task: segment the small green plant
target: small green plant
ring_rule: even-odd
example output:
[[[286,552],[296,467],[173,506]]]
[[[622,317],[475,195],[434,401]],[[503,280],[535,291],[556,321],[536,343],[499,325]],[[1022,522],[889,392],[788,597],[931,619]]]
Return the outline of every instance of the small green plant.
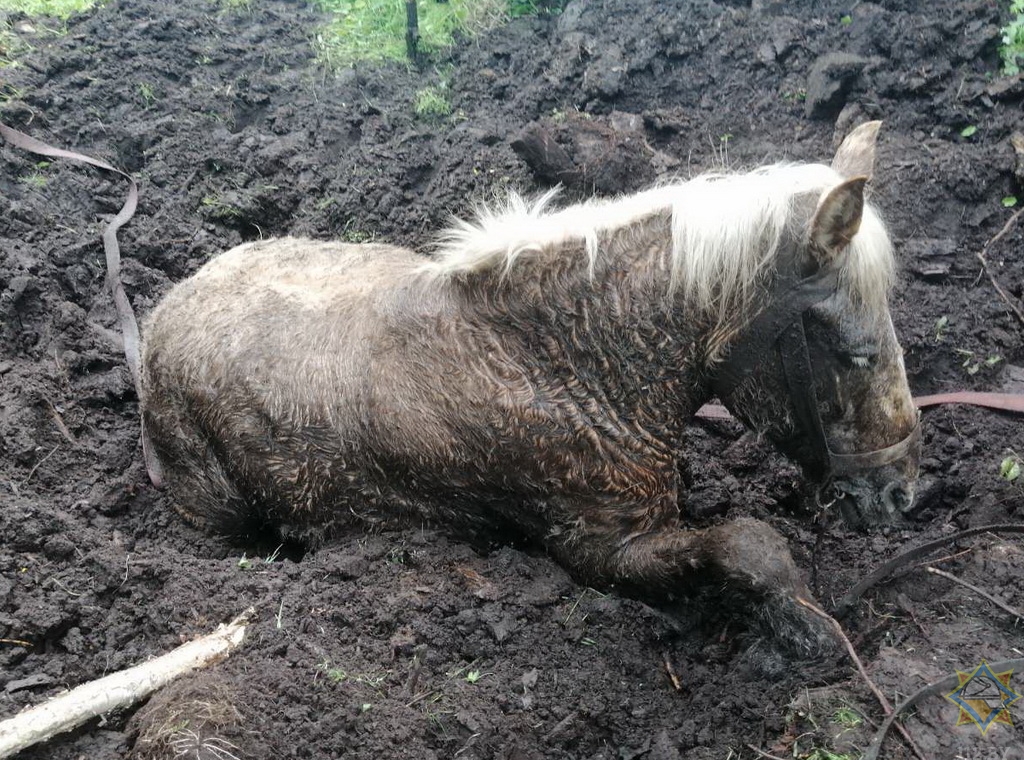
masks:
[[[975,352],[964,348],[956,348],[956,353],[964,357],[964,361],[961,365],[967,372],[968,375],[976,375],[980,372],[982,367],[989,369],[1002,362],[1002,357],[996,353],[986,356],[981,360],[975,356]]]
[[[949,322],[948,317],[944,315],[938,318],[935,323],[935,339],[937,343],[942,341]]]
[[[466,673],[464,680],[470,684],[475,684],[481,680],[481,678],[487,675],[479,670],[471,670]]]
[[[983,367],[988,368],[993,367],[1003,361],[1002,357],[998,355],[991,355],[982,360],[977,360],[974,352],[966,349],[955,349],[957,353],[963,357],[962,366],[968,374],[972,376],[977,374]]]
[[[446,88],[442,85],[429,86],[416,92],[414,103],[414,110],[417,116],[424,119],[441,119],[452,114],[452,106],[446,95]]]
[[[1018,198],[1013,195],[1009,195],[1001,198],[1001,203],[1004,207],[1009,208],[1016,206],[1018,202]]]
[[[852,24],[852,15],[847,14],[840,17],[840,24],[844,26],[848,26],[848,25]]]
[[[324,673],[328,679],[335,683],[349,682],[367,686],[380,694],[384,693],[383,685],[392,671],[386,671],[376,674],[366,674],[350,673],[344,669],[332,666],[329,660],[325,659],[318,665],[318,670]]]
[[[156,93],[152,85],[146,82],[141,82],[138,86],[139,94],[147,108],[153,104],[156,101],[157,97]]]
[[[1014,76],[1020,73],[1020,62],[1024,57],[1024,0],[1012,0],[1009,6],[1011,17],[1007,25],[1002,28],[1002,44],[1000,48],[1000,53],[1003,63],[1002,74],[1006,76]]]
[[[859,727],[863,722],[863,718],[853,709],[849,707],[841,707],[835,711],[833,716],[834,722],[847,729]]]
[[[351,243],[362,243],[374,241],[374,233],[364,231],[357,228],[355,220],[350,218],[340,232],[339,236],[343,241]]]
[[[348,679],[348,673],[344,670],[340,668],[330,667],[326,662],[321,665],[321,668],[329,680],[335,683],[341,683]]]
[[[242,556],[237,563],[237,567],[242,570],[249,570],[253,569],[253,564],[252,560],[247,557],[244,552]]]
[[[977,131],[977,125],[968,125],[962,129],[960,133],[963,138],[969,138],[974,135]]]
[[[202,198],[201,203],[202,207],[206,210],[209,217],[216,220],[227,220],[240,218],[243,214],[240,208],[216,196],[208,195]]]
[[[19,178],[19,181],[25,186],[34,190],[40,190],[46,186],[48,179],[43,171],[50,166],[50,162],[44,161],[36,162],[33,172],[30,174]]]
[[[1008,482],[1013,483],[1017,481],[1021,476],[1023,463],[1021,458],[1015,453],[1011,451],[1009,456],[1003,459],[1000,465],[1000,476]]]

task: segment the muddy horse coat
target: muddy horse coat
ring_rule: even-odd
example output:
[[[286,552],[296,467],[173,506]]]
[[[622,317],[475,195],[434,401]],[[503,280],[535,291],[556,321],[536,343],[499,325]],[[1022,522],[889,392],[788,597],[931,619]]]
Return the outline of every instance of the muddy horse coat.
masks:
[[[812,654],[832,643],[829,633],[796,602],[807,591],[780,535],[759,520],[742,519],[700,530],[685,527],[678,498],[677,461],[685,452],[683,424],[715,395],[740,419],[802,464],[810,477],[838,489],[844,516],[852,523],[888,523],[910,504],[917,472],[916,417],[887,307],[894,258],[885,228],[863,193],[873,165],[877,121],[849,134],[831,164],[775,165],[742,174],[710,175],[618,199],[549,210],[551,194],[530,205],[518,198],[452,228],[432,260],[398,247],[279,239],[242,245],[217,257],[165,296],[145,328],[143,420],[180,511],[197,523],[236,536],[266,523],[336,532],[354,521],[413,515],[465,533],[526,536],[538,542],[579,579],[665,603],[700,579],[727,582],[761,624],[798,654]]]

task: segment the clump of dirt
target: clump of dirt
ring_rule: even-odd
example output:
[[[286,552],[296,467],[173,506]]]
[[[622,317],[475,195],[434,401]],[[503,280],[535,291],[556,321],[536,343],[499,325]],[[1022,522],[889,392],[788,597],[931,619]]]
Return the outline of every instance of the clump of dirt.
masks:
[[[20,67],[5,70],[1,119],[42,139],[98,155],[135,173],[142,186],[139,214],[123,232],[126,286],[139,312],[217,252],[246,240],[286,233],[423,246],[450,215],[510,186],[535,192],[555,180],[512,143],[539,130],[567,156],[576,194],[628,190],[664,175],[779,160],[822,160],[852,123],[884,119],[873,199],[885,211],[903,260],[892,312],[915,394],[957,389],[1024,391],[1022,326],[982,272],[977,254],[1014,213],[1000,199],[1020,192],[1010,136],[1019,126],[1024,82],[998,76],[1000,10],[990,2],[735,2],[571,1],[561,14],[524,18],[457,47],[446,71],[453,116],[439,122],[416,119],[413,96],[443,75],[435,68],[361,67],[335,74],[321,69],[310,49],[320,19],[302,2],[255,2],[235,10],[206,1],[121,0],[71,20],[63,36],[33,38]],[[119,208],[125,188],[115,177],[0,147],[0,454],[0,713],[7,715],[72,686],[159,654],[254,605],[259,612],[244,648],[215,668],[151,701],[147,715],[168,718],[184,707],[196,736],[221,738],[237,757],[686,758],[756,757],[752,745],[782,756],[808,757],[816,746],[862,747],[870,731],[835,705],[880,715],[845,660],[800,667],[770,683],[745,670],[738,621],[683,630],[641,603],[581,588],[548,559],[524,547],[478,551],[427,528],[341,538],[317,550],[235,545],[195,532],[174,515],[167,497],[149,487],[141,465],[137,399],[121,355],[113,307],[104,282],[99,225]],[[826,606],[898,548],[965,527],[1024,519],[1024,491],[998,476],[1001,459],[1024,454],[1021,420],[980,409],[946,406],[924,414],[924,474],[932,479],[913,526],[869,535],[815,527],[802,504],[796,469],[730,424],[709,421],[690,430],[685,507],[697,525],[742,513],[768,520],[787,537]],[[1020,635],[1008,615],[945,579],[916,570],[870,593],[847,624],[873,675],[891,698],[953,671],[1012,656]],[[1019,744],[1019,729],[956,727],[957,709],[939,698],[907,722],[926,757],[973,757]],[[145,756],[154,746],[141,713],[112,715],[22,755],[26,758]],[[1024,607],[1020,541],[992,536],[963,543],[941,567]],[[986,252],[989,271],[1019,308],[1024,295],[1024,227],[1015,225]],[[205,687],[228,694],[231,712],[215,720],[193,707]],[[893,743],[887,757],[909,756]]]

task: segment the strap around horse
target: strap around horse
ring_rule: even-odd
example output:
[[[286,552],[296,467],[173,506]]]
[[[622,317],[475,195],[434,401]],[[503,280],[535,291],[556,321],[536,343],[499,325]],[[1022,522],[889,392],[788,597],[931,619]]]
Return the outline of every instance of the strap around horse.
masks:
[[[829,444],[821,419],[811,362],[807,345],[803,318],[799,317],[779,338],[778,345],[794,415],[798,423],[810,439],[810,448],[817,460],[818,477],[846,475],[891,464],[905,457],[920,442],[920,413],[913,429],[905,438],[890,446],[871,451],[845,454],[834,452]]]
[[[805,311],[834,294],[838,287],[839,269],[827,268],[799,281],[778,297],[748,325],[736,342],[731,345],[725,358],[716,369],[715,390],[720,399],[729,398],[744,383],[759,370],[784,331],[798,321]]]
[[[812,475],[819,478],[832,477],[884,466],[904,458],[920,441],[920,418],[907,436],[893,445],[872,451],[846,454],[833,452],[828,441],[821,418],[812,365],[807,345],[803,315],[813,306],[834,294],[838,286],[838,269],[828,268],[801,280],[792,286],[752,321],[719,367],[715,385],[716,393],[725,401],[748,379],[760,369],[773,348],[779,351],[794,417],[799,427],[808,438],[814,462],[809,467]]]

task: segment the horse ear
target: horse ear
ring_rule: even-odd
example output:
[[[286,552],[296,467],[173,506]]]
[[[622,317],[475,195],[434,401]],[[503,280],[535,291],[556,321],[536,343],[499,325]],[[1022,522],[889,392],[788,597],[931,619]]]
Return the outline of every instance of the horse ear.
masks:
[[[850,178],[862,176],[870,178],[873,173],[877,135],[882,121],[872,121],[859,126],[849,133],[839,147],[831,163],[832,168],[843,177]]]
[[[859,230],[863,214],[864,192],[867,177],[861,176],[843,182],[825,193],[821,198],[810,224],[809,243],[812,254],[821,266],[832,262],[849,243]]]

